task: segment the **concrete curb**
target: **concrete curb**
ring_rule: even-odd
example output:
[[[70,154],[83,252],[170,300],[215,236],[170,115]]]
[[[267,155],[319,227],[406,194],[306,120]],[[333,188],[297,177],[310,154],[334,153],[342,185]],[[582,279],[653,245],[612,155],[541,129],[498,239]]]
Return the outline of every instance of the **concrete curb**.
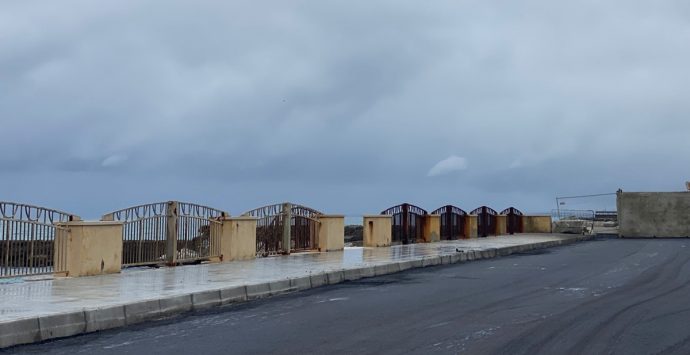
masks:
[[[595,235],[583,235],[573,238],[479,250],[471,250],[371,266],[352,269],[330,271],[294,278],[243,286],[236,286],[142,301],[124,305],[91,309],[86,309],[82,311],[48,315],[39,317],[0,322],[0,349],[8,347],[115,328],[168,317],[192,311],[197,311],[234,303],[240,303],[290,292],[306,290],[365,278],[392,274],[407,270],[440,265],[446,265],[506,256],[518,253],[572,244],[595,239]]]

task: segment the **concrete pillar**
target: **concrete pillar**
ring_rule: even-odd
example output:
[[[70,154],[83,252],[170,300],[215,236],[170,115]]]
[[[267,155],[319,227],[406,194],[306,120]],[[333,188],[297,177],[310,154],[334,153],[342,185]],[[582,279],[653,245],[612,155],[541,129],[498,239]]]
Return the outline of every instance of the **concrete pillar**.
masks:
[[[436,242],[440,241],[440,227],[441,223],[440,216],[441,215],[432,214],[424,216],[423,236],[424,242]]]
[[[323,252],[344,250],[344,216],[340,215],[320,215],[319,220],[318,249]]]
[[[95,222],[74,221],[57,224],[60,229],[64,228],[64,232],[56,232],[55,249],[55,263],[56,271],[65,273],[65,276],[73,277],[120,273],[122,266],[122,253],[123,245],[122,241],[123,229],[123,222],[105,221]]]
[[[178,225],[178,203],[175,201],[168,201],[166,209],[166,263],[169,265],[175,265],[177,261],[177,247]]]
[[[247,260],[256,258],[256,240],[257,218],[248,216],[243,216],[239,217],[225,217],[222,221],[222,231],[220,241],[220,245],[221,261]]]
[[[477,238],[478,236],[478,216],[476,215],[466,215],[465,218],[465,238]]]
[[[363,243],[364,247],[386,247],[391,245],[392,233],[392,216],[388,215],[372,215],[363,217]]]
[[[289,255],[291,251],[291,237],[292,207],[292,203],[283,203],[282,210],[283,233],[282,240],[282,254]]]
[[[507,216],[505,215],[497,215],[496,218],[496,235],[506,235],[507,233]]]

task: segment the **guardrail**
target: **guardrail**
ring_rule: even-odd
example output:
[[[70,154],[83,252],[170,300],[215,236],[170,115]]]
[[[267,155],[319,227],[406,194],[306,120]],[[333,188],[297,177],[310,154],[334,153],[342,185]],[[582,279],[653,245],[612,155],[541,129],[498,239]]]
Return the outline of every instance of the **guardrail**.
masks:
[[[67,222],[79,218],[66,212],[29,205],[11,202],[0,202],[0,278],[49,274],[63,271],[66,265],[64,252],[65,244],[62,235],[68,232],[66,228],[59,226],[59,223]]]
[[[102,217],[102,221],[123,221],[123,243],[122,262],[123,266],[133,266],[182,263],[201,261],[220,256],[219,238],[222,231],[222,224],[219,219],[228,216],[226,212],[205,206],[190,203],[174,201],[169,201],[136,206],[108,213]]]

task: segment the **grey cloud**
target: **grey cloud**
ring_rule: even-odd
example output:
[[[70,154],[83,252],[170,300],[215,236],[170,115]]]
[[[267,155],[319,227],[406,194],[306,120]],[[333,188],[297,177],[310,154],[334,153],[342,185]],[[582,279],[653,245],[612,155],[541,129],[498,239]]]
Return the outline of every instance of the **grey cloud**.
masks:
[[[548,210],[556,194],[613,191],[619,187],[637,189],[676,189],[687,177],[690,124],[686,88],[690,78],[690,50],[686,49],[690,7],[683,1],[631,1],[560,3],[538,0],[517,3],[506,1],[439,1],[421,6],[415,1],[381,1],[375,3],[246,1],[229,2],[127,1],[45,3],[30,1],[0,4],[0,178],[8,182],[0,193],[24,201],[79,207],[66,195],[51,189],[37,196],[35,185],[54,186],[87,196],[99,196],[84,208],[102,211],[136,202],[181,196],[242,210],[273,201],[294,199],[349,213],[375,212],[404,199],[431,209],[446,203],[520,205],[527,210]],[[472,162],[461,174],[427,178],[428,168],[454,154]]]

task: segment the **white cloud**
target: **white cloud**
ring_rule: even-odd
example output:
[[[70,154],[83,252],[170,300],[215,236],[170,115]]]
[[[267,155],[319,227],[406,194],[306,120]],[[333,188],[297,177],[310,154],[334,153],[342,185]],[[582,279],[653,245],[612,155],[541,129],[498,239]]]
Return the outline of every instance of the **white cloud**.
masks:
[[[122,154],[116,154],[108,157],[102,161],[101,166],[104,167],[113,167],[118,166],[122,164],[129,159],[128,158],[127,156]]]
[[[431,177],[436,176],[447,174],[453,172],[465,170],[467,167],[467,159],[453,155],[439,162],[430,169],[427,175]]]

